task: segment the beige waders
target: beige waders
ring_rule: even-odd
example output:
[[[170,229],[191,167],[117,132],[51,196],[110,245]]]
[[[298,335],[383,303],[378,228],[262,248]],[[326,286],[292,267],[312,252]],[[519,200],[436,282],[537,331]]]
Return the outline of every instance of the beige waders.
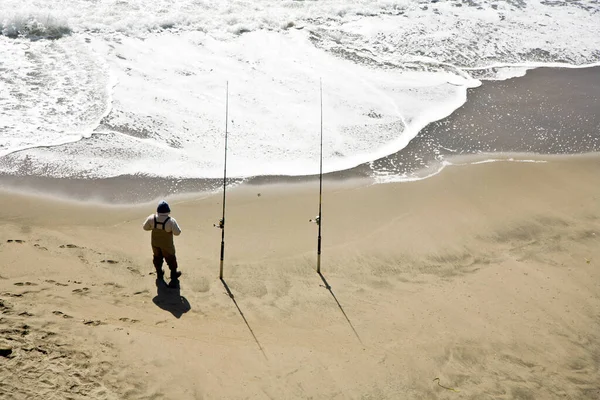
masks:
[[[153,263],[156,269],[158,278],[164,275],[162,268],[164,258],[171,272],[171,279],[175,279],[179,276],[177,272],[177,261],[175,251],[173,236],[173,232],[168,232],[165,230],[165,226],[170,217],[169,217],[163,222],[158,222],[156,216],[154,216],[154,226],[151,233],[151,244],[153,252]]]

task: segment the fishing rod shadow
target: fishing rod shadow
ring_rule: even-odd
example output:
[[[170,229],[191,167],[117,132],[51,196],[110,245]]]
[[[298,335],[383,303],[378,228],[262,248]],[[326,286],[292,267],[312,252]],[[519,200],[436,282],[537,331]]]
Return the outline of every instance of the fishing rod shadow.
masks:
[[[254,339],[254,340],[265,358],[266,359],[268,359],[265,353],[263,348],[257,338],[248,322],[238,304],[233,294],[224,279],[225,278],[219,278],[222,283],[226,291],[228,296],[230,297],[244,321]]]
[[[361,339],[353,325],[344,310],[341,304],[340,303],[332,290],[332,288],[327,281],[320,271],[318,273],[324,284],[324,287],[329,291],[348,323],[361,345],[364,345]]]

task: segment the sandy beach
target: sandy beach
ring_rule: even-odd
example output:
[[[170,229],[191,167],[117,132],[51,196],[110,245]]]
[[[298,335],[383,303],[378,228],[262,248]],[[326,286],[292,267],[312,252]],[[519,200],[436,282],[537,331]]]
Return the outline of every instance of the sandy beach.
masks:
[[[487,400],[600,400],[600,1],[273,1],[234,2],[149,0],[145,2],[2,0],[0,23],[0,400],[269,400]],[[154,268],[149,218],[164,198],[183,232],[175,238],[181,280],[176,286]],[[170,243],[169,233],[153,231],[155,239]],[[161,218],[159,223],[177,233],[178,226]],[[225,232],[216,226],[226,208]],[[224,208],[223,179],[227,182],[227,202]],[[322,227],[322,254],[316,254]],[[320,226],[311,221],[319,214],[323,210]]]
[[[221,194],[167,198],[183,232],[175,241],[183,275],[179,290],[155,283],[148,233],[140,228],[146,216],[154,211],[155,202],[132,206],[109,206],[4,192],[0,193],[0,398],[7,399],[478,399],[600,399],[600,216],[599,155],[594,155],[552,156],[539,163],[500,162],[448,167],[438,175],[422,181],[372,186],[369,181],[326,182],[323,197],[323,247],[321,276],[315,272],[317,226],[308,222],[318,211],[318,186],[315,182],[272,185],[243,185],[228,191],[224,281],[218,280],[220,231],[212,226],[221,216]]]

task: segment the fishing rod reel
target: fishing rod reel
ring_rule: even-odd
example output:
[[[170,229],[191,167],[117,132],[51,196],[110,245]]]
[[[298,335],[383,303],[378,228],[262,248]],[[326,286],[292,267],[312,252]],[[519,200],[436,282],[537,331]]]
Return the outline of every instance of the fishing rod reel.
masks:
[[[220,229],[224,229],[224,224],[225,222],[223,218],[221,219],[220,219],[218,224],[213,224],[213,226]]]
[[[317,215],[314,219],[310,219],[309,222],[313,222],[317,224],[318,225],[320,225],[320,216]]]

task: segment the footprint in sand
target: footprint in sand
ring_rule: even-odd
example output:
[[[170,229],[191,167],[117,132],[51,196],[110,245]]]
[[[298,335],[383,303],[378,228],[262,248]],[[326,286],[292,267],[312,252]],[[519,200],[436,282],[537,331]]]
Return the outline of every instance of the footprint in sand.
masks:
[[[127,318],[125,317],[121,318],[119,318],[120,321],[125,322],[135,323],[139,322],[139,320]]]
[[[123,286],[113,282],[107,282],[103,284],[106,286],[112,286],[117,289],[122,289],[123,287]]]
[[[26,311],[24,311],[20,313],[17,315],[27,317],[31,317],[34,315]]]
[[[79,294],[87,294],[85,293],[89,292],[89,288],[85,287],[79,289],[75,289],[71,291],[74,293]]]
[[[85,325],[91,326],[95,326],[102,325],[103,323],[102,321],[98,320],[84,320],[83,323]]]
[[[61,316],[66,319],[74,318],[69,315],[65,314],[60,311],[54,311],[52,312],[54,315]]]
[[[143,276],[143,274],[137,269],[133,267],[129,266],[126,268],[131,272],[140,276]]]
[[[119,262],[111,259],[106,259],[101,261],[103,263],[116,264]]]
[[[8,304],[0,300],[0,313],[3,314],[12,314],[12,307]],[[0,318],[1,321],[3,319],[1,318]]]
[[[22,297],[23,295],[24,294],[17,293],[3,292],[2,295],[12,297]]]
[[[16,286],[37,286],[37,284],[36,283],[28,282],[18,282],[13,284]]]
[[[34,247],[36,247],[42,250],[47,250],[45,251],[49,250],[46,248],[47,247],[41,246],[38,244],[34,244]]]
[[[31,347],[23,347],[22,350],[28,352],[30,352],[35,351],[45,355],[49,354],[48,353],[48,351],[39,346],[33,346]]]
[[[8,238],[7,243],[14,243],[12,242],[22,244],[26,241],[18,239],[9,239]]]
[[[80,248],[79,246],[72,244],[67,244],[65,245],[61,245],[58,247],[63,248]]]

